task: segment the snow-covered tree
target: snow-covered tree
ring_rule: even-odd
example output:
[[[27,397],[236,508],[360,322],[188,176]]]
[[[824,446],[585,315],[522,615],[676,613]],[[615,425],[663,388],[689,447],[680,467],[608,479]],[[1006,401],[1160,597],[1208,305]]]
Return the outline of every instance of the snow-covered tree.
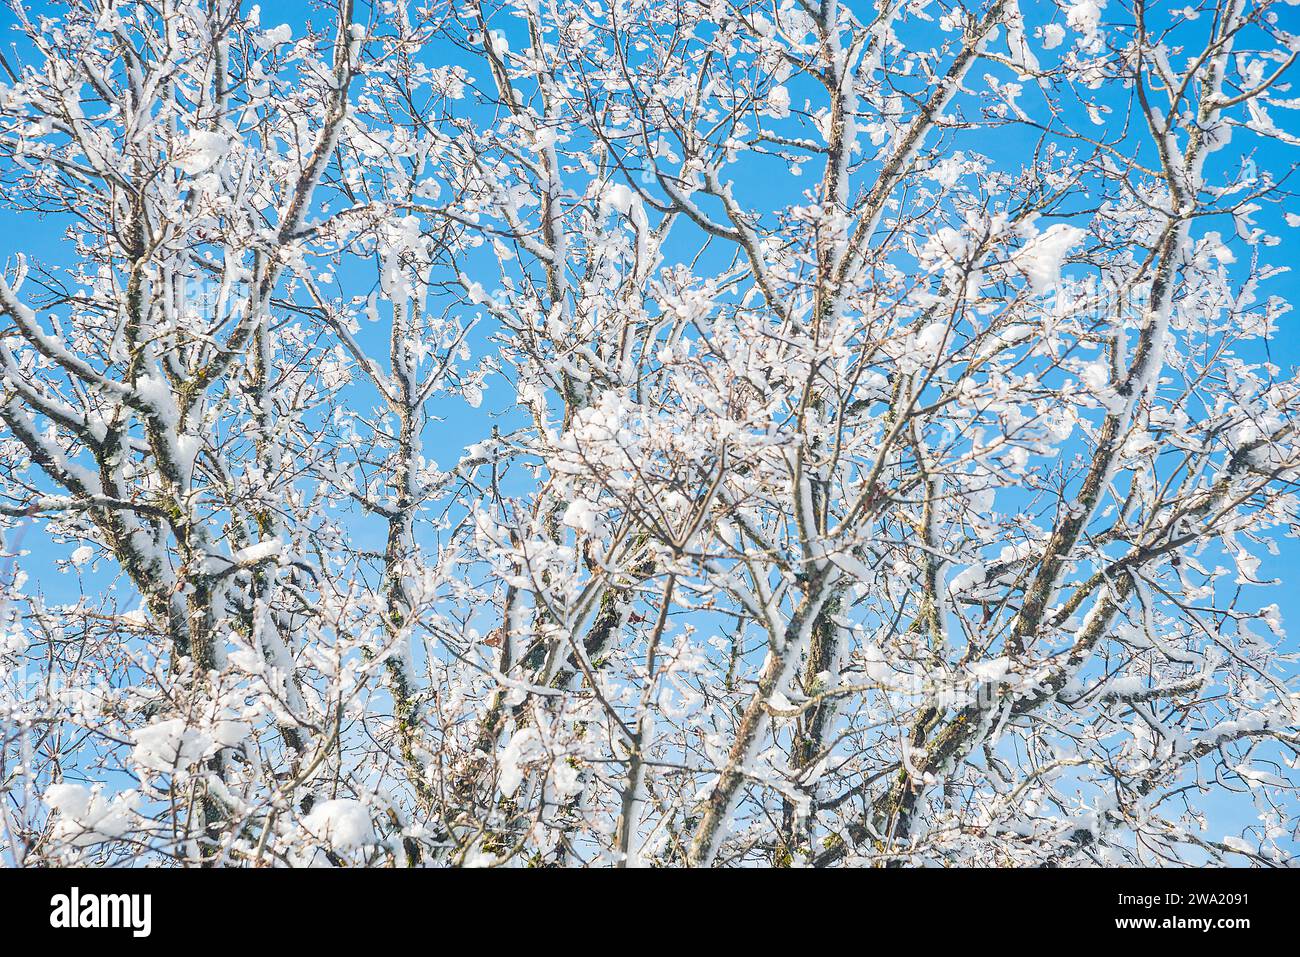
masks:
[[[796,0],[393,0],[372,6],[332,0],[283,26],[232,0],[73,0],[48,19],[13,3],[16,43],[0,64],[0,200],[8,220],[61,239],[35,244],[10,231],[0,289],[0,502],[7,552],[0,644],[0,847],[9,863],[711,866],[1277,864],[1296,858],[1300,672],[1267,585],[1286,585],[1298,518],[1300,382],[1273,337],[1286,334],[1291,158],[1300,13],[1281,0],[1206,0],[1178,10],[1137,0],[879,0],[874,5]]]

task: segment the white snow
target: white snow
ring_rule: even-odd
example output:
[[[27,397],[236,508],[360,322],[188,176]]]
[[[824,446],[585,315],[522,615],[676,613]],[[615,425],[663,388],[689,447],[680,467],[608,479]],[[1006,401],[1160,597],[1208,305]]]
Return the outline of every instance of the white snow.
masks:
[[[639,203],[639,198],[627,185],[620,183],[612,183],[607,185],[602,195],[601,201],[604,206],[625,215],[629,214],[634,204]]]
[[[274,28],[263,32],[255,41],[256,45],[263,50],[268,50],[277,45],[285,43],[292,39],[292,27],[288,24],[282,24]]]
[[[599,534],[602,526],[601,511],[597,505],[582,497],[576,497],[568,504],[561,522],[566,526],[593,536]]]
[[[229,140],[222,133],[211,131],[196,131],[189,134],[173,159],[172,163],[193,177],[210,169],[226,155],[230,146]]]
[[[949,584],[948,591],[952,594],[956,595],[974,586],[981,584],[986,580],[987,574],[986,566],[980,562],[970,566],[955,576]]]
[[[302,822],[307,831],[318,839],[326,842],[339,849],[351,848],[374,843],[376,839],[372,821],[367,806],[354,799],[336,798],[317,802]]]
[[[242,567],[250,566],[265,560],[279,556],[284,550],[284,543],[278,538],[273,538],[250,545],[236,551],[231,558],[233,563]]]
[[[131,813],[138,797],[134,790],[122,791],[110,800],[104,797],[97,786],[93,790],[82,784],[70,783],[51,784],[44,793],[44,801],[59,814],[50,836],[57,841],[65,841],[77,847],[97,843],[105,839],[121,837],[129,831],[131,824]]]
[[[1057,223],[1030,239],[1015,255],[1012,260],[1026,276],[1034,293],[1040,294],[1049,290],[1059,282],[1063,260],[1073,247],[1079,244],[1087,234],[1086,230],[1066,224]]]
[[[1000,657],[989,661],[974,663],[968,666],[971,674],[981,681],[992,683],[1001,682],[1009,672],[1011,663],[1009,657]]]
[[[1025,24],[1017,1],[1013,0],[1008,6],[1005,16],[1007,32],[1007,43],[1012,62],[1020,69],[1020,77],[1040,72],[1040,65],[1027,40],[1025,33]]]
[[[1078,0],[1067,10],[1067,23],[1074,30],[1089,37],[1096,32],[1100,20],[1101,10],[1105,5],[1104,0]]]
[[[785,86],[778,85],[770,89],[768,97],[768,106],[772,113],[778,117],[788,116],[790,112],[791,98],[789,91]]]
[[[83,817],[88,809],[91,797],[89,789],[83,785],[66,783],[52,784],[45,790],[44,799],[46,803],[61,813],[76,818]]]
[[[135,762],[145,767],[164,773],[186,768],[198,762],[215,750],[216,744],[212,737],[188,725],[181,717],[156,722],[131,734],[135,744],[132,755]]]
[[[537,732],[534,727],[525,727],[515,732],[506,746],[498,755],[498,786],[502,794],[508,797],[514,794],[522,780],[523,774],[522,764],[533,754]]]

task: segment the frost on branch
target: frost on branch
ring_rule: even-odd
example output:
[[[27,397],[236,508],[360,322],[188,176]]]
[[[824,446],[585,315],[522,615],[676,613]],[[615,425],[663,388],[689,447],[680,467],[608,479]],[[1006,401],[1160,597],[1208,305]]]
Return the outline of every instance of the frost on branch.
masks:
[[[1294,145],[1294,13],[1272,0],[1207,0],[1187,13],[1096,2],[877,3],[384,3],[374,10],[343,0],[286,25],[230,2],[72,3],[54,20],[19,17],[20,55],[0,85],[0,198],[32,234],[10,236],[0,287],[1,748],[0,853],[16,865],[180,862],[236,866],[695,866],[1280,864],[1294,862],[1300,688],[1285,618],[1296,527],[1300,393],[1285,347],[1293,224],[1283,147]]]

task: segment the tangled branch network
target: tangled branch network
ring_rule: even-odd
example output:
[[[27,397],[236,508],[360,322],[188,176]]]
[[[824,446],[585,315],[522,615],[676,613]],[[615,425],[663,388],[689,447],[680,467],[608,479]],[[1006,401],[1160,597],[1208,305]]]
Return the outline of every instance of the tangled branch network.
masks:
[[[0,858],[7,864],[281,866],[887,866],[1292,865],[1297,860],[1300,663],[1285,621],[1299,613],[1296,279],[1300,8],[1282,0],[873,0],[453,0],[247,4],[225,0],[73,0],[48,7],[14,2],[0,18]]]

